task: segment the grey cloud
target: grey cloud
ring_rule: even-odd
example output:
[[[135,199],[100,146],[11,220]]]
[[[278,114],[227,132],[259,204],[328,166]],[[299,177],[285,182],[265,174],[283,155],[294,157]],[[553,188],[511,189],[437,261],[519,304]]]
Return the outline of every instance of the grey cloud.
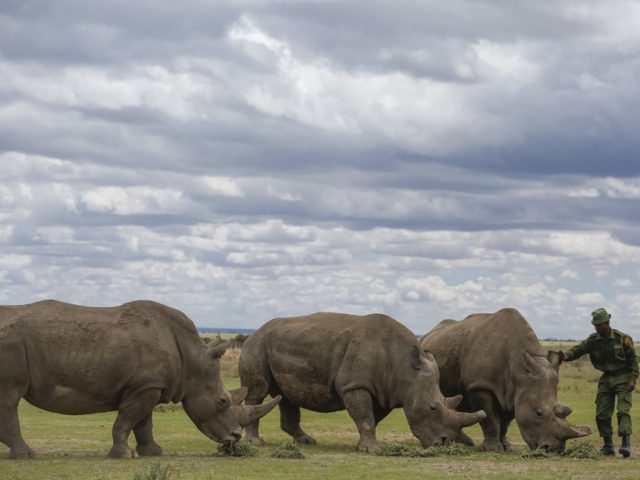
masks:
[[[201,324],[255,326],[270,317],[332,308],[357,312],[386,311],[419,331],[439,319],[514,305],[523,309],[543,335],[574,335],[593,302],[609,303],[637,323],[637,300],[616,280],[638,276],[638,199],[640,195],[638,151],[638,38],[631,25],[631,5],[622,2],[602,8],[571,0],[548,4],[527,2],[353,2],[191,1],[162,5],[149,1],[69,2],[5,1],[0,12],[0,302],[13,303],[52,297],[90,304],[114,304],[135,298],[154,298],[184,309]],[[548,318],[567,318],[562,327]]]

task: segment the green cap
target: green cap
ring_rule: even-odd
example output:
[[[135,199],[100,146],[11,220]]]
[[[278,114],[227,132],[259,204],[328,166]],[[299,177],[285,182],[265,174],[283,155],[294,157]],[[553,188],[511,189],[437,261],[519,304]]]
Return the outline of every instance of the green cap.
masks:
[[[604,308],[599,308],[592,312],[592,322],[591,320],[592,325],[597,325],[605,323],[609,321],[611,317],[611,313],[610,315]]]

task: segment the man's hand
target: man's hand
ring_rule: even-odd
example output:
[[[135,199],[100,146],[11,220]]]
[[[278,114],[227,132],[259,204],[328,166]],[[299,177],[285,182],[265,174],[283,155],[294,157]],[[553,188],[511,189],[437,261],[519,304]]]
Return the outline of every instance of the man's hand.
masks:
[[[630,380],[628,383],[627,387],[627,391],[629,392],[633,392],[634,391],[636,386],[636,382],[634,380]]]

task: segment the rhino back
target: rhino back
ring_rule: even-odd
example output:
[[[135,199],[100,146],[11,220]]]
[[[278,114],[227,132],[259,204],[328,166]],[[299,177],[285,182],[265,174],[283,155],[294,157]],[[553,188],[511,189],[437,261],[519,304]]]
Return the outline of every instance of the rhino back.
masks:
[[[296,405],[318,411],[334,411],[344,408],[341,398],[343,392],[356,388],[364,388],[370,391],[381,405],[389,403],[395,375],[407,375],[402,366],[409,370],[408,360],[411,346],[417,344],[416,338],[410,331],[388,316],[376,314],[364,316],[322,312],[307,316],[274,319],[266,324],[249,338],[242,349],[245,357],[245,349],[252,350],[251,357],[255,362],[266,362],[269,372],[277,386],[277,393],[281,393]]]
[[[514,392],[521,377],[522,361],[525,350],[534,353],[540,352],[540,344],[530,325],[516,309],[506,308],[491,314],[473,314],[460,321],[444,321],[421,339],[422,347],[432,351],[440,368],[442,389],[445,394],[452,394],[477,389],[484,389],[492,391],[500,403],[507,409],[512,405]]]
[[[124,389],[159,388],[163,391],[163,400],[167,401],[179,393],[182,374],[182,351],[188,351],[193,340],[188,323],[173,309],[153,302],[139,301],[116,307],[86,307],[55,301],[44,301],[28,305],[4,308],[1,312],[0,342],[5,338],[19,339],[23,344],[28,366],[24,375],[28,377],[29,385],[25,398],[38,407],[55,412],[75,414],[111,410],[117,407]],[[175,332],[182,336],[177,342]]]

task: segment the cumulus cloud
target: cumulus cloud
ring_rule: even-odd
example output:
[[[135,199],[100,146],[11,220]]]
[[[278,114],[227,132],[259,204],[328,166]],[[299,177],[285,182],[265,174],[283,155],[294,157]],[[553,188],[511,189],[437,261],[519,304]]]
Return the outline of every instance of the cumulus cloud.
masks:
[[[45,3],[27,0],[0,6],[0,296],[1,303],[24,303],[47,298],[107,306],[138,298],[151,298],[185,310],[199,325],[255,327],[272,317],[324,310],[389,313],[421,334],[440,320],[510,306],[519,308],[542,337],[579,338],[589,331],[589,311],[604,305],[631,328],[640,328],[636,296],[631,293],[640,268],[637,200],[640,196],[640,166],[633,156],[640,146],[635,126],[640,122],[638,5],[621,0],[602,6],[567,0],[548,5],[529,2],[510,3],[373,1],[364,9],[360,2],[220,1],[213,7],[198,0],[162,5],[147,0]]]

